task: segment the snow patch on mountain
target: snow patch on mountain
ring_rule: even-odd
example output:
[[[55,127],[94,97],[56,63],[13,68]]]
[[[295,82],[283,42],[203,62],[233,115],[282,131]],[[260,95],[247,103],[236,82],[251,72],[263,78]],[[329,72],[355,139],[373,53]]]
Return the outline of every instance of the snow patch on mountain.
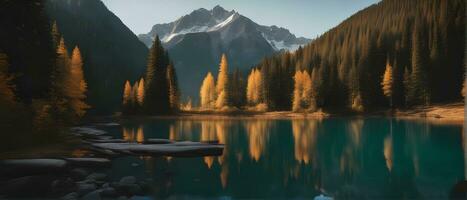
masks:
[[[205,31],[209,30],[209,27],[207,26],[194,26],[188,29],[181,30],[181,31],[176,33],[172,33],[163,37],[162,40],[162,42],[166,43],[173,39],[175,36],[180,35],[191,33],[205,32]]]
[[[218,30],[232,22],[237,13],[235,13],[230,16],[224,21],[216,25],[212,28],[211,27],[210,31],[214,31]]]
[[[286,50],[291,52],[296,50],[302,45],[298,44],[285,44],[285,42],[283,41],[269,40],[265,38],[268,42],[276,51],[285,50]]]
[[[175,37],[179,35],[189,34],[190,33],[209,32],[217,31],[231,23],[235,18],[237,14],[236,12],[227,18],[223,20],[216,20],[217,24],[213,26],[204,25],[202,26],[194,26],[187,29],[184,29],[178,32],[173,32],[167,35],[163,36],[162,41],[163,43],[167,43],[169,42]]]

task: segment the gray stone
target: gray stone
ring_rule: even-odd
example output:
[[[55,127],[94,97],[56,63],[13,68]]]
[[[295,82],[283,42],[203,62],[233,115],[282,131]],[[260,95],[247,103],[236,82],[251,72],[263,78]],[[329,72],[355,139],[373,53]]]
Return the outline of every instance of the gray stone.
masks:
[[[117,197],[118,195],[117,191],[114,188],[110,187],[108,187],[100,190],[102,191],[100,193],[102,197]]]
[[[84,180],[89,174],[89,172],[84,169],[80,168],[75,168],[70,171],[71,176],[74,180],[79,181]]]
[[[101,199],[100,192],[102,191],[98,190],[94,190],[96,191],[93,191],[89,193],[82,197],[82,200],[99,200]]]
[[[136,182],[136,178],[133,176],[128,176],[121,178],[121,179],[119,183],[122,185],[124,185],[135,184]]]
[[[86,177],[86,179],[90,179],[98,181],[105,180],[107,177],[107,175],[102,173],[94,173],[90,174],[90,175]]]
[[[89,183],[78,183],[77,186],[77,194],[78,192],[79,196],[82,196],[93,191],[97,189],[97,186],[95,184]]]
[[[79,193],[73,192],[70,193],[62,197],[61,196],[61,200],[77,200],[79,195],[77,194]]]

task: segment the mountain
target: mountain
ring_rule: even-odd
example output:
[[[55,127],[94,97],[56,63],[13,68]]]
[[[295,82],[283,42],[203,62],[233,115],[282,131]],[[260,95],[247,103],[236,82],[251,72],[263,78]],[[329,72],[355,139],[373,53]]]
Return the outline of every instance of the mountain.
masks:
[[[84,71],[88,86],[88,97],[87,101],[92,107],[93,112],[99,114],[108,114],[118,110],[122,100],[122,93],[124,82],[128,79],[132,82],[137,79],[143,74],[148,53],[148,49],[133,33],[130,29],[123,24],[121,20],[110,11],[106,7],[100,0],[47,0],[46,9],[48,15],[51,21],[56,21],[59,31],[64,38],[67,46],[70,51],[76,44],[80,48],[84,62]]]
[[[299,46],[307,44],[310,40],[302,37],[298,38],[286,29],[275,26],[263,26],[256,23],[235,11],[228,11],[218,5],[211,10],[202,8],[180,18],[174,22],[154,25],[149,33],[139,35],[139,39],[149,47],[157,34],[168,51],[175,64],[179,77],[182,95],[187,96],[197,97],[202,80],[208,71],[216,72],[218,67],[221,55],[225,53],[228,59],[231,72],[235,67],[245,71],[265,57],[280,51],[297,49]]]

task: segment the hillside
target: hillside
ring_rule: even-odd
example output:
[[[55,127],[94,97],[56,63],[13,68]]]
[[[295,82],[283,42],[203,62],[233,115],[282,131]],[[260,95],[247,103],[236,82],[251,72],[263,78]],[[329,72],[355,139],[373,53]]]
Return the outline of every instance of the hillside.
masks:
[[[47,0],[46,9],[48,14],[52,21],[56,21],[58,26],[59,32],[64,36],[67,47],[71,49],[76,45],[80,47],[84,60],[84,71],[89,90],[87,102],[92,106],[92,111],[99,114],[109,114],[119,109],[122,99],[123,83],[128,79],[134,81],[141,76],[145,68],[148,51],[147,47],[133,34],[131,30],[122,23],[120,19],[107,9],[103,3],[99,0],[77,0],[73,1],[53,0]]]
[[[309,44],[293,53],[284,53],[265,60],[257,66],[262,72],[264,83],[263,100],[271,110],[291,110],[295,69],[305,70],[312,80],[312,100],[316,107],[321,108],[338,109],[369,110],[382,107],[400,107],[457,101],[461,99],[461,92],[464,70],[463,66],[465,45],[465,1],[459,0],[433,0],[429,1],[419,0],[408,1],[402,0],[384,0],[376,4],[364,9],[350,17]],[[387,91],[383,91],[382,85],[384,74],[388,76]]]

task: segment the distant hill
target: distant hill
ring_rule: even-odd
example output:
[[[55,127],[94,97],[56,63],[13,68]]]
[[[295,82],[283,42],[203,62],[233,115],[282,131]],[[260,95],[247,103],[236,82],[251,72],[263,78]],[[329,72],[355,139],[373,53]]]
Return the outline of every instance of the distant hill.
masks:
[[[158,35],[174,61],[178,72],[182,95],[187,96],[197,97],[202,80],[208,71],[217,72],[220,59],[222,52],[227,55],[231,71],[236,68],[246,71],[252,66],[256,64],[264,57],[272,55],[276,52],[288,50],[294,51],[312,40],[301,37],[298,38],[286,29],[275,26],[263,26],[256,23],[248,18],[233,10],[228,11],[218,5],[211,10],[202,8],[180,18],[173,22],[164,24],[156,24],[148,34],[143,34],[139,35],[140,40],[144,42],[147,46],[151,45],[154,38]]]
[[[49,16],[52,21],[56,21],[60,32],[64,36],[67,47],[71,50],[76,44],[80,48],[84,61],[84,71],[88,86],[88,102],[92,107],[91,112],[97,114],[109,114],[119,109],[122,99],[122,93],[124,82],[128,79],[133,81],[142,75],[145,69],[145,65],[148,51],[147,47],[133,34],[131,30],[122,23],[120,19],[107,9],[105,5],[99,0],[75,0],[71,1],[61,0],[47,0],[46,9]]]

